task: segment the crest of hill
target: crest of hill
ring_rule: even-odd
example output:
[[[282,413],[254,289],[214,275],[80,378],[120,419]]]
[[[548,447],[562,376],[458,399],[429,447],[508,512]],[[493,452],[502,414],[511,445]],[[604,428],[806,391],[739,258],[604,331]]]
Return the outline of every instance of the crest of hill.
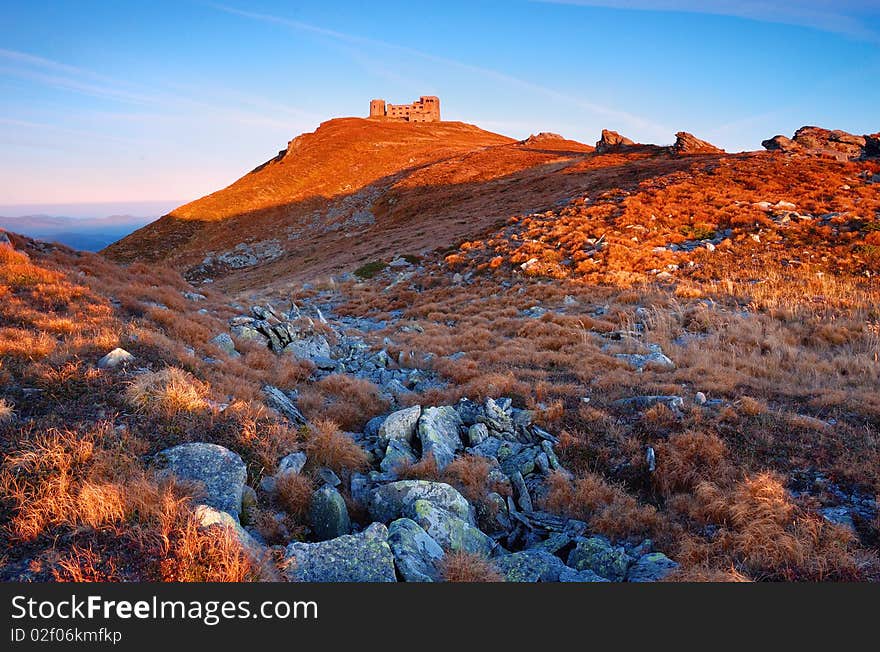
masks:
[[[181,207],[106,249],[104,253],[118,262],[165,261],[191,278],[206,277],[221,280],[230,274],[263,283],[266,274],[328,273],[321,265],[331,258],[335,270],[353,269],[392,244],[416,253],[454,244],[474,230],[523,210],[534,210],[570,195],[569,181],[561,176],[553,189],[540,179],[590,154],[592,147],[556,136],[533,137],[522,142],[460,122],[414,123],[345,118],[324,122],[316,131],[294,138],[283,151],[226,188]],[[463,224],[459,218],[466,213],[480,217]],[[201,268],[208,258],[215,262]]]

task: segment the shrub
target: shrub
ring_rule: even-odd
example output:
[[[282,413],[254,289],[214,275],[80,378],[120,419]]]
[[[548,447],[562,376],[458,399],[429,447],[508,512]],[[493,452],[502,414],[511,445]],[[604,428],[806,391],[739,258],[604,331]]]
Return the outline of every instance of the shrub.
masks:
[[[365,280],[371,279],[372,278],[387,267],[387,263],[383,261],[374,261],[365,264],[354,271],[355,276]]]
[[[318,420],[308,427],[305,444],[305,451],[308,457],[309,464],[317,467],[324,466],[330,468],[338,473],[348,474],[354,471],[363,470],[368,464],[368,454],[355,443],[353,439],[341,431],[335,422],[328,420]]]

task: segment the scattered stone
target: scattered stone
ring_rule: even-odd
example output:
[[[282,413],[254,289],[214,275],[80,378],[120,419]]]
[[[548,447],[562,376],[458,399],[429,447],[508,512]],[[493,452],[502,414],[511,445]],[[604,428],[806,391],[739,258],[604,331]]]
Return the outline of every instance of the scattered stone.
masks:
[[[545,550],[532,549],[501,556],[494,560],[495,565],[504,576],[507,582],[559,582],[560,575],[566,568],[562,561],[552,553]]]
[[[656,552],[652,552],[641,556],[629,569],[626,576],[626,581],[631,582],[655,582],[663,579],[674,571],[679,568],[679,564],[671,560],[662,553]]]
[[[684,406],[684,399],[679,396],[659,396],[646,395],[625,398],[614,401],[612,405],[640,410],[645,410],[662,403],[674,411],[678,410]]]
[[[638,371],[641,372],[648,367],[664,370],[670,370],[675,369],[675,363],[665,355],[657,344],[650,344],[648,347],[650,352],[647,354],[627,354],[621,353],[615,354],[616,358],[623,360]]]
[[[494,541],[472,524],[465,520],[427,500],[416,500],[413,506],[413,520],[425,530],[445,551],[461,551],[488,556],[495,546]]]
[[[284,574],[290,581],[309,582],[395,582],[396,578],[393,555],[389,546],[387,528],[382,523],[374,523],[361,533],[353,535],[345,535],[326,541],[314,543],[294,542],[288,545],[285,551],[286,560]]]
[[[341,481],[337,474],[331,469],[327,467],[320,467],[316,473],[317,477],[326,485],[333,487],[337,487],[341,485]]]
[[[378,521],[387,522],[403,517],[413,518],[415,501],[422,500],[429,502],[470,523],[474,523],[471,507],[465,498],[455,489],[448,484],[423,480],[401,480],[379,486],[371,493],[369,508],[370,516]]]
[[[455,408],[447,406],[431,407],[423,411],[418,423],[418,433],[421,441],[423,458],[428,455],[432,455],[438,467],[441,471],[453,461],[456,452],[463,448],[459,432],[462,422]]]
[[[378,430],[378,445],[383,448],[387,446],[391,440],[402,440],[408,443],[412,443],[416,435],[418,422],[422,412],[421,406],[416,405],[411,407],[391,413],[385,419]]]
[[[621,582],[626,578],[628,569],[633,560],[629,556],[622,547],[613,547],[605,537],[593,536],[578,541],[576,546],[569,554],[567,565],[577,571],[590,570],[602,577],[614,582]]]
[[[468,430],[468,438],[469,446],[473,447],[479,445],[489,437],[488,427],[482,423],[477,423],[470,426]]]
[[[121,348],[115,348],[98,361],[98,367],[102,369],[111,369],[131,362],[134,360],[134,356],[127,351]]]
[[[220,333],[220,334],[211,339],[210,343],[215,345],[225,353],[231,357],[239,357],[240,355],[235,348],[235,344],[231,337],[228,333]]]
[[[444,552],[440,545],[421,527],[414,521],[408,518],[402,518],[392,522],[389,527],[388,542],[394,557],[394,562],[398,572],[405,581],[412,582],[434,582],[440,579],[439,563],[444,556]]]
[[[588,569],[577,571],[566,566],[560,573],[558,582],[567,583],[577,583],[600,582],[609,582],[609,580],[596,574],[596,573]]]
[[[698,391],[695,395],[695,403],[700,406],[707,404],[707,398],[704,392]]]
[[[164,450],[157,454],[157,462],[171,473],[180,479],[200,483],[204,486],[205,494],[200,500],[203,504],[228,513],[238,519],[241,511],[243,490],[246,478],[246,466],[237,454],[219,445],[207,443],[186,443]]]
[[[305,453],[301,451],[297,451],[289,454],[284,457],[279,461],[278,468],[279,474],[285,472],[291,472],[297,474],[301,473],[307,461],[307,457]]]
[[[326,484],[313,493],[310,510],[310,523],[313,533],[317,539],[322,540],[333,539],[350,533],[351,524],[347,508],[344,499],[337,489],[329,484]]]
[[[380,470],[384,473],[395,476],[397,475],[397,470],[416,463],[417,459],[416,455],[409,443],[402,439],[392,439],[387,447],[383,458],[380,464]]]
[[[306,420],[300,411],[288,397],[279,388],[269,385],[263,386],[263,392],[267,405],[281,414],[289,420],[291,424],[297,427],[306,425]]]

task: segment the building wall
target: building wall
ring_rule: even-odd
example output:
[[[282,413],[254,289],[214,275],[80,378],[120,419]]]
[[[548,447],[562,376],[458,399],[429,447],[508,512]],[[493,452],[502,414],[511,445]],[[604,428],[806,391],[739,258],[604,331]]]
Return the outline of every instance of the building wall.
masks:
[[[370,117],[385,117],[413,122],[425,122],[440,121],[440,102],[437,96],[422,96],[417,102],[402,105],[386,104],[384,100],[378,99],[372,100],[370,104]]]

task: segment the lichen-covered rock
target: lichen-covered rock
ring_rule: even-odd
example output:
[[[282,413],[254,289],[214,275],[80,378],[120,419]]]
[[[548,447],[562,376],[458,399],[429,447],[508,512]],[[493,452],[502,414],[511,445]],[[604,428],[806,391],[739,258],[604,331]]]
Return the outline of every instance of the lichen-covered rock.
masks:
[[[446,551],[461,551],[488,556],[495,546],[493,539],[465,520],[427,500],[417,500],[414,505],[414,512],[413,519],[420,526]]]
[[[584,539],[580,539],[575,547],[570,553],[567,561],[567,565],[577,571],[590,570],[602,577],[614,582],[621,582],[626,578],[629,567],[633,560],[622,547],[613,547],[605,537],[594,536]]]
[[[436,541],[421,527],[415,521],[406,518],[396,520],[390,524],[389,529],[388,541],[394,557],[395,565],[401,577],[407,582],[434,582],[440,579],[439,563],[444,555],[444,551]]]
[[[447,406],[431,407],[424,410],[418,422],[418,432],[422,447],[423,456],[432,455],[437,465],[438,469],[442,470],[453,461],[456,452],[463,448],[459,432],[462,422],[460,417],[455,408]]]
[[[256,540],[250,533],[246,531],[234,517],[227,512],[218,510],[206,505],[197,505],[193,512],[194,519],[200,529],[208,531],[225,531],[241,546],[242,550],[254,566],[260,570],[260,574],[266,579],[278,580],[277,573],[270,561],[270,552],[267,547]]]
[[[383,524],[374,523],[360,534],[341,536],[331,540],[314,543],[294,542],[288,545],[285,551],[285,563],[284,574],[290,581],[313,582],[396,582],[393,556],[388,543],[388,530]]]
[[[269,385],[263,386],[263,392],[267,406],[275,410],[288,419],[292,425],[298,427],[306,424],[306,419],[291,399],[287,396],[279,388]]]
[[[496,567],[502,572],[507,582],[557,582],[561,573],[566,567],[559,558],[547,551],[538,549],[530,549],[502,556],[494,560]]]
[[[448,484],[423,480],[402,480],[381,485],[372,492],[369,507],[370,516],[377,521],[386,523],[399,518],[414,518],[414,506],[417,500],[427,501],[453,514],[469,523],[473,523],[472,509],[466,499],[455,489]]]
[[[378,430],[378,446],[381,448],[387,447],[392,440],[402,440],[408,443],[412,443],[416,435],[417,425],[422,412],[421,406],[415,404],[414,406],[394,412],[388,415]]]
[[[200,500],[201,503],[228,513],[238,519],[241,511],[243,489],[246,478],[246,466],[237,454],[219,445],[207,443],[186,443],[164,450],[157,454],[157,462],[169,472],[183,480],[194,481],[204,486],[205,494]]]
[[[235,344],[231,337],[228,333],[220,333],[209,341],[216,346],[230,357],[239,357],[240,355],[236,349]]]
[[[134,356],[127,351],[121,348],[115,348],[98,361],[98,367],[102,369],[109,369],[132,362],[134,360]]]
[[[609,582],[609,580],[596,574],[596,573],[588,569],[580,571],[575,570],[566,566],[560,573],[558,582],[566,583],[581,583],[604,582]]]
[[[307,461],[307,454],[301,451],[297,451],[287,455],[280,460],[278,466],[278,473],[290,472],[298,474],[302,471]]]
[[[501,464],[502,471],[509,477],[518,472],[525,476],[534,472],[536,465],[536,457],[540,449],[533,447],[529,447],[523,449],[517,453],[507,456]]]
[[[487,397],[484,402],[481,413],[477,417],[477,422],[485,424],[489,430],[499,434],[514,434],[514,429],[513,420],[509,414],[503,410],[494,399]]]
[[[384,456],[380,465],[381,471],[392,476],[397,476],[398,470],[409,465],[416,463],[417,459],[416,455],[409,444],[404,439],[392,439],[387,446]]]
[[[488,427],[482,423],[477,423],[470,426],[468,430],[468,445],[472,447],[479,445],[489,437]]]
[[[673,561],[662,553],[657,552],[653,552],[641,556],[629,569],[626,578],[627,582],[652,582],[659,581],[663,579],[674,571],[679,568],[679,564]]]
[[[310,509],[310,524],[315,538],[322,540],[332,539],[349,533],[351,529],[350,519],[344,499],[337,489],[329,484],[326,484],[313,493]]]

